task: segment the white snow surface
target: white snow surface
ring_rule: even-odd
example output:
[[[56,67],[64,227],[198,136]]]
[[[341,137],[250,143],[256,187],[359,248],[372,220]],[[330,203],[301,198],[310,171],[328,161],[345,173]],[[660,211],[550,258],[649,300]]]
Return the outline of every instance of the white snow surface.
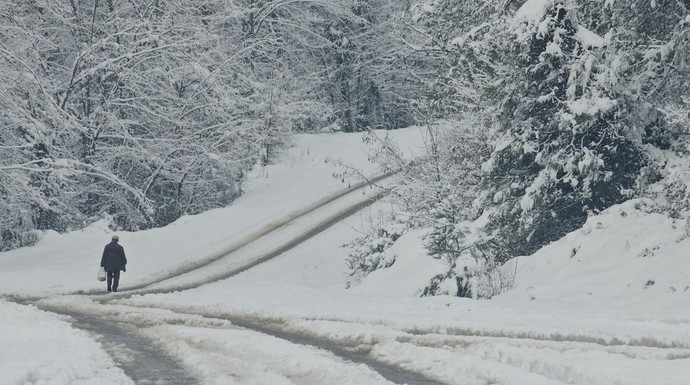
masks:
[[[0,339],[0,384],[102,385],[130,385],[134,384],[119,368],[115,367],[113,361],[87,333],[74,329],[66,322],[53,314],[44,312],[28,306],[23,306],[0,300],[0,329],[2,333]]]
[[[340,247],[376,221],[380,211],[392,208],[383,200],[271,260],[235,276],[193,289],[164,294],[137,295],[100,305],[94,300],[105,298],[74,294],[78,291],[106,290],[95,278],[102,249],[112,235],[104,222],[67,234],[45,233],[38,245],[0,254],[0,293],[44,298],[43,303],[135,321],[143,319],[155,321],[140,330],[205,384],[391,384],[371,368],[344,360],[329,352],[237,327],[220,318],[233,316],[277,321],[284,330],[360,348],[378,360],[421,373],[445,384],[584,385],[690,385],[690,244],[683,223],[656,212],[653,201],[639,200],[623,203],[589,219],[584,227],[530,255],[516,258],[507,267],[516,274],[513,289],[486,302],[447,296],[422,298],[418,295],[431,277],[446,270],[442,262],[427,256],[421,246],[422,230],[406,234],[388,252],[396,255],[396,263],[374,273],[347,290],[346,248]],[[248,192],[229,207],[183,218],[165,228],[133,233],[118,232],[129,259],[127,272],[122,274],[121,291],[160,276],[189,261],[202,259],[224,250],[239,240],[357,182],[332,176],[343,170],[327,159],[341,159],[371,175],[379,173],[368,160],[360,134],[299,135],[281,163],[257,169],[249,176]],[[0,384],[132,384],[92,335],[70,327],[65,318],[30,307],[0,300]],[[294,235],[312,224],[308,221],[284,225],[283,233],[250,248],[241,259]],[[391,132],[410,156],[422,147],[419,128]],[[196,277],[191,275],[170,280],[170,286]]]
[[[580,25],[579,25],[575,34],[574,38],[581,43],[583,47],[588,48],[600,48],[604,47],[607,43],[605,38],[590,30]]]
[[[552,8],[556,2],[553,0],[527,0],[518,10],[514,16],[514,20],[516,23],[521,22],[535,22],[543,19],[546,14],[548,10]]]

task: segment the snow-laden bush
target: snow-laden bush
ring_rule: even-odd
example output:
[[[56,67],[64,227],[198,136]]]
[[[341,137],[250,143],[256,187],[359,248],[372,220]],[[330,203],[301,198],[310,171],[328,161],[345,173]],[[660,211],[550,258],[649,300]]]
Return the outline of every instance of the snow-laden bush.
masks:
[[[406,227],[399,223],[379,224],[345,246],[351,249],[346,260],[347,265],[349,269],[349,275],[351,279],[348,285],[355,284],[359,282],[370,273],[376,270],[392,266],[395,262],[395,255],[386,252],[405,231]]]
[[[425,248],[433,257],[443,259],[446,263],[451,264],[459,257],[464,248],[463,246],[465,235],[462,227],[458,225],[467,215],[462,210],[455,202],[458,197],[450,196],[445,198],[435,207],[430,212],[433,221],[431,225],[431,231],[425,236]]]
[[[422,296],[447,295],[477,299],[489,299],[513,287],[516,273],[512,260],[505,264],[498,264],[494,258],[490,257],[486,258],[465,254],[456,260],[446,272],[433,277],[423,291]]]

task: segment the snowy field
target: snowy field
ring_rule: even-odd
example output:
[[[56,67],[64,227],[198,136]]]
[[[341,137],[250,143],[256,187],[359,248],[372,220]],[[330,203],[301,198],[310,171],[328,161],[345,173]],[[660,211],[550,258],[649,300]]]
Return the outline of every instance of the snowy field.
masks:
[[[233,325],[233,318],[257,323],[268,322],[281,330],[368,352],[377,360],[423,374],[444,384],[587,385],[690,385],[690,245],[683,224],[651,211],[654,202],[630,201],[589,219],[583,228],[508,267],[515,275],[515,288],[487,302],[445,296],[421,299],[418,294],[429,278],[445,269],[439,262],[425,255],[419,241],[421,232],[408,233],[389,251],[397,254],[395,265],[368,276],[362,283],[347,290],[346,248],[340,247],[376,221],[391,206],[382,200],[271,260],[235,276],[189,290],[117,298],[102,306],[106,286],[95,279],[102,249],[112,236],[104,222],[66,234],[46,233],[36,246],[0,254],[0,292],[11,298],[44,298],[41,303],[132,323],[155,346],[180,360],[189,373],[205,384],[279,385],[286,384],[391,384],[372,368],[344,360],[328,351],[297,344]],[[357,181],[332,177],[342,171],[332,160],[341,159],[373,176],[380,174],[368,161],[361,135],[323,134],[299,136],[280,164],[256,169],[249,177],[248,192],[230,207],[180,219],[164,229],[118,234],[130,260],[120,282],[122,292],[169,275],[192,262],[219,255],[238,242],[281,222],[278,234],[246,249],[240,258],[248,258],[313,226],[325,212],[293,223],[289,219],[320,201],[352,188]],[[132,384],[94,336],[71,327],[64,317],[0,299],[0,374],[0,384]],[[409,155],[419,151],[420,130],[412,128],[392,133]],[[156,285],[171,288],[201,277],[189,274]],[[218,261],[210,265],[221,269],[233,261]],[[366,188],[358,195],[365,199],[373,190]]]

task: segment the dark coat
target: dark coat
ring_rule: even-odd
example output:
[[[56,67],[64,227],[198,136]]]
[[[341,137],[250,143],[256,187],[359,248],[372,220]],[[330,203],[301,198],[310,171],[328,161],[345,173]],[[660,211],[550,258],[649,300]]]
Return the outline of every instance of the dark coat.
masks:
[[[127,261],[123,247],[116,242],[114,240],[105,246],[102,257],[101,262],[101,267],[104,267],[105,271],[114,271],[125,270],[125,268]]]

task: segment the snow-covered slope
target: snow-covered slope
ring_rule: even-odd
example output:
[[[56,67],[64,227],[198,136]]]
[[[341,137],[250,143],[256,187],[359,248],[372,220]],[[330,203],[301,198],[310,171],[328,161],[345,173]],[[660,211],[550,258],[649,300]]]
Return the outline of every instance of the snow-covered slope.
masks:
[[[530,306],[543,306],[552,309],[572,310],[594,314],[643,319],[658,319],[690,322],[690,240],[686,232],[685,223],[654,212],[654,203],[648,200],[631,200],[590,218],[582,228],[543,248],[533,255],[518,258],[512,262],[518,265],[514,289],[497,298],[498,303],[510,303],[533,302]]]

